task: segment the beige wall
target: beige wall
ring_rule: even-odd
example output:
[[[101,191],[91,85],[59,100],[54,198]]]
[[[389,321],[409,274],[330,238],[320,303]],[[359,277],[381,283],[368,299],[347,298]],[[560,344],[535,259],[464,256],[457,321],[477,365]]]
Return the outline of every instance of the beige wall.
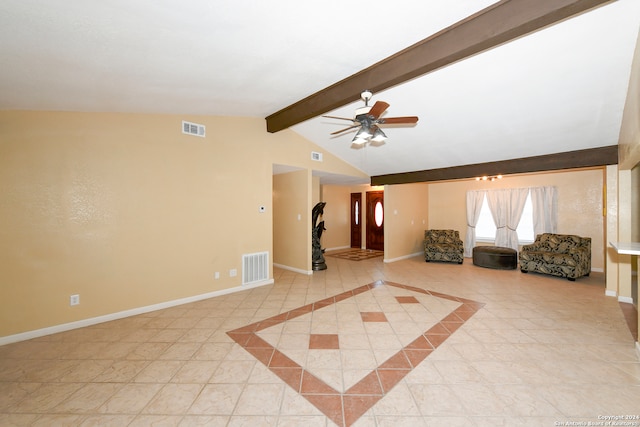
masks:
[[[638,203],[638,179],[640,164],[640,33],[639,33],[632,66],[619,139],[619,145],[618,208],[620,215],[617,240],[623,242],[640,241],[638,226],[640,215]],[[616,288],[619,296],[628,301],[632,301],[638,306],[638,285],[637,272],[640,268],[640,256],[619,255],[613,259],[618,262],[609,264],[610,268],[617,268],[618,279]],[[640,355],[640,342],[636,342],[637,351]],[[634,270],[636,274],[634,281],[631,275]],[[638,318],[638,327],[640,330],[640,318]]]
[[[324,210],[323,218],[325,222],[326,230],[322,236],[321,241],[322,248],[330,250],[335,249],[341,249],[350,247],[350,200],[351,188],[346,186],[324,185],[322,187],[323,200],[327,203]]]
[[[0,296],[0,337],[1,337],[241,286],[241,254],[273,250],[272,167],[274,163],[361,177],[363,173],[325,152],[322,164],[311,160],[310,151],[322,151],[290,130],[268,134],[262,118],[247,118],[158,115],[0,111]],[[181,134],[181,120],[188,120],[208,126],[205,139]],[[80,294],[80,306],[69,307],[69,295]],[[230,278],[230,269],[237,269],[238,275]],[[259,206],[266,206],[266,213],[259,213]]]
[[[619,256],[616,251],[609,243],[617,240],[618,232],[618,169],[617,165],[610,165],[606,167],[606,232],[605,251],[606,293],[610,296],[614,296],[618,295],[619,272],[618,265]]]
[[[517,188],[553,185],[559,189],[559,233],[588,236],[592,238],[592,268],[598,271],[604,271],[605,260],[605,224],[603,200],[605,180],[605,168],[590,169],[506,177],[499,181],[492,183],[464,180],[429,184],[423,183],[385,186],[385,260],[393,260],[421,252],[424,230],[431,228],[447,228],[458,229],[463,237],[466,231],[466,191],[485,188]],[[373,189],[369,186],[353,187],[323,186],[324,199],[328,202],[324,217],[328,228],[323,240],[323,247],[332,248],[348,247],[350,243],[349,232],[349,198],[351,192],[361,192],[365,201],[366,192]],[[617,212],[608,212],[617,222]],[[614,166],[610,173],[618,174]]]
[[[638,37],[629,83],[629,87],[625,104],[622,123],[619,140],[619,165],[621,169],[631,169],[640,164],[640,32]]]
[[[309,153],[319,149],[290,130],[272,134],[265,132],[263,119],[124,114],[25,112],[0,112],[0,232],[3,240],[0,246],[0,337],[241,286],[241,254],[270,250],[274,263],[284,262],[302,270],[309,268],[311,242],[311,208],[316,197],[328,202],[324,215],[327,227],[322,243],[324,248],[348,247],[349,193],[370,191],[371,186],[320,187],[309,171],[316,169],[344,175],[362,176],[361,172],[324,152],[322,164],[312,161]],[[385,187],[386,261],[419,253],[424,228],[457,228],[465,235],[464,193],[485,184],[472,181],[450,182]],[[602,169],[507,177],[497,185],[513,187],[555,185],[559,188],[560,232],[587,235],[593,238],[593,269],[603,269],[604,237],[602,210],[603,173]],[[301,168],[300,178],[285,183],[271,172],[274,163]],[[206,139],[180,134],[181,119],[207,125]],[[282,190],[301,193],[301,197],[279,199]],[[69,295],[80,294],[81,304],[70,308]],[[299,247],[300,260],[286,251]],[[238,270],[237,277],[230,277],[230,269]],[[266,213],[259,213],[259,206],[266,206]]]
[[[631,170],[619,168],[618,173],[618,235],[616,240],[619,242],[630,242],[632,237],[632,196],[631,192],[632,184],[632,177]],[[632,275],[634,259],[635,255],[619,254],[617,258],[618,277],[617,292],[619,299],[625,302],[631,302],[633,291]]]
[[[430,200],[429,185],[424,183],[396,185],[385,186],[385,260],[392,260],[423,252],[424,230],[429,228],[429,206]]]
[[[391,260],[420,253],[422,249],[423,232],[428,221],[428,184],[407,184],[403,185],[384,186],[384,194],[385,260]],[[326,224],[327,230],[323,236],[323,247],[330,249],[350,248],[350,193],[361,193],[364,206],[367,191],[378,191],[382,188],[365,185],[350,187],[324,185],[323,190],[324,199],[327,203],[324,217]],[[363,231],[366,226],[366,212],[363,211]],[[362,248],[367,244],[363,234]]]
[[[273,176],[273,263],[292,269],[307,272],[311,271],[311,251],[310,238],[311,234],[310,203],[308,199],[310,185],[308,169]]]
[[[466,194],[468,190],[500,188],[516,188],[542,186],[556,186],[558,190],[559,215],[558,222],[558,232],[562,234],[575,234],[592,238],[592,269],[604,272],[604,229],[603,206],[604,170],[599,168],[595,169],[515,176],[506,176],[501,180],[493,182],[466,180],[429,184],[429,226],[434,229],[449,228],[458,230],[463,237],[466,232]]]

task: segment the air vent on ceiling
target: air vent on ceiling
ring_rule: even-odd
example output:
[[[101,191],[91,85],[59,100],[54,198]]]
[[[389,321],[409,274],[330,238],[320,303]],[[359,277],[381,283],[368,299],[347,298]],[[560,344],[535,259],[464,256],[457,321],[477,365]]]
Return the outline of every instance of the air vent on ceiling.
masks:
[[[311,154],[311,158],[312,160],[321,162],[323,161],[323,157],[322,153],[318,152],[313,152],[312,150]]]
[[[185,121],[182,121],[182,133],[201,137],[205,137],[205,126],[203,125],[198,124]]]

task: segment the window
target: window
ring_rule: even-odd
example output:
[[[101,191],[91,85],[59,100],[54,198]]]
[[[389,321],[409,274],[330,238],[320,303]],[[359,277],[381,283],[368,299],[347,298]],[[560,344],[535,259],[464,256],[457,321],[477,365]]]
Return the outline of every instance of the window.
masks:
[[[476,241],[494,241],[496,233],[496,227],[491,213],[488,204],[486,195],[483,202],[478,221],[476,225]]]
[[[354,211],[355,219],[355,225],[359,225],[359,217],[360,219],[359,210],[359,201],[355,201],[355,213]]]
[[[383,222],[383,214],[384,216],[382,202],[378,201],[375,206],[375,217],[374,215],[375,222],[378,227],[381,227]]]
[[[528,193],[526,201],[523,210],[521,218],[517,228],[518,239],[520,243],[531,243],[535,240],[533,222],[533,213],[531,197],[531,193]]]
[[[478,221],[476,225],[476,241],[495,242],[496,227],[490,210],[488,204],[487,199],[485,196]],[[533,214],[531,198],[531,194],[529,193],[526,200],[521,218],[517,228],[518,239],[521,244],[534,242],[533,218]]]

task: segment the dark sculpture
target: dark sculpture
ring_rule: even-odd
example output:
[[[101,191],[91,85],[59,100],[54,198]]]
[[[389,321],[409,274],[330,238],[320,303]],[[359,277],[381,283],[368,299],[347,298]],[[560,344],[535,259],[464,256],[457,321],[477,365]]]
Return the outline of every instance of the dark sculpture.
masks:
[[[312,211],[312,269],[315,271],[328,269],[323,255],[324,251],[321,247],[320,238],[324,230],[327,230],[324,226],[324,221],[317,223],[318,218],[323,215],[323,212],[326,202],[319,202],[314,207]]]

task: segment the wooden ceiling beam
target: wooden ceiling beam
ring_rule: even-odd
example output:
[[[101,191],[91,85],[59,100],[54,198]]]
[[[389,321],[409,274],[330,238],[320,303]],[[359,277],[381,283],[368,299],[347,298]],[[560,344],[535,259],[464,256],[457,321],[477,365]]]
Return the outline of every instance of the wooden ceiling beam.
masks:
[[[515,159],[443,168],[419,171],[375,176],[371,177],[371,185],[385,185],[465,179],[487,176],[543,172],[618,164],[618,145],[603,147]]]
[[[502,0],[455,24],[387,58],[355,74],[266,117],[267,131],[274,133],[358,100],[362,91],[366,89],[377,92],[446,66],[584,12],[615,0]]]

